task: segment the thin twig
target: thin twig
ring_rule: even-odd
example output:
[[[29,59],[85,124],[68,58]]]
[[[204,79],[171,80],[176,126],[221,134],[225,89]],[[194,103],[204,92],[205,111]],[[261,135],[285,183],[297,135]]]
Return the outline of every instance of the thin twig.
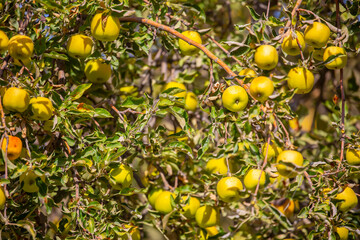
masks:
[[[260,180],[264,169],[267,163],[268,153],[268,151],[270,144],[271,137],[269,133],[267,141],[267,145],[266,149],[265,158],[263,163],[261,167],[261,170],[258,181],[254,194],[254,196],[256,196],[258,192],[260,183]]]

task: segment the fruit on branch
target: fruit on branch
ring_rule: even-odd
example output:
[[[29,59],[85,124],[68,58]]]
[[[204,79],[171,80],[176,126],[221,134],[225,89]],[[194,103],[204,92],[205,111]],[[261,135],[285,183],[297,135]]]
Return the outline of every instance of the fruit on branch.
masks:
[[[206,230],[208,236],[211,237],[217,235],[219,232],[218,228],[216,227],[218,226],[214,226],[210,227],[204,229]]]
[[[271,70],[275,68],[277,66],[278,62],[278,55],[277,51],[274,46],[268,45],[261,45],[261,46],[257,48],[255,53],[254,56],[254,60],[257,65],[260,69],[267,70]]]
[[[155,210],[160,212],[161,213],[166,214],[170,213],[173,209],[173,207],[171,201],[171,196],[175,201],[176,196],[175,194],[168,191],[164,191],[160,193],[156,199],[155,204]]]
[[[233,202],[239,200],[241,196],[240,195],[239,193],[244,189],[242,184],[240,180],[236,177],[227,177],[223,178],[218,182],[216,190],[219,197],[222,201],[227,202]]]
[[[283,150],[272,141],[270,141],[270,144],[268,148],[268,153],[267,158],[268,160],[277,157],[282,151]],[[268,145],[269,144],[265,143],[262,148],[262,155],[264,158],[265,160],[266,153],[266,149]]]
[[[322,49],[313,49],[312,51],[312,55],[315,60],[319,61],[323,61],[323,57],[325,50],[325,48],[320,48]]]
[[[298,208],[298,203],[290,199],[283,199],[279,201],[275,201],[272,205],[276,208],[283,214],[288,218],[291,218],[293,215],[296,208]]]
[[[153,208],[155,208],[155,204],[156,200],[160,194],[165,190],[161,189],[156,189],[158,188],[154,189],[150,192],[148,196],[148,200],[150,204]]]
[[[311,91],[314,85],[314,76],[311,71],[303,67],[295,67],[290,70],[287,76],[287,80],[288,86],[291,89],[297,88],[296,93],[299,94],[303,94],[307,93]]]
[[[234,112],[238,112],[243,110],[247,106],[248,100],[248,95],[243,87],[236,85],[234,85],[229,87],[223,92],[222,97],[222,102],[224,107],[230,111]]]
[[[9,39],[5,32],[4,32],[0,30],[0,53],[1,53],[7,50],[8,48]]]
[[[197,96],[192,92],[187,92],[185,100],[185,109],[191,111],[195,111],[197,107],[198,103]]]
[[[191,56],[199,52],[200,49],[192,45],[181,39],[178,40],[179,47],[182,53],[182,54]],[[188,38],[196,42],[197,43],[202,44],[202,40],[200,35],[198,32],[192,31],[185,31],[181,33]]]
[[[163,91],[164,91],[171,88],[178,88],[184,90],[184,91],[174,94],[174,96],[184,98],[186,97],[186,92],[187,90],[184,84],[173,81],[168,83],[167,83],[164,88]]]
[[[8,45],[8,50],[11,57],[15,59],[27,60],[28,59],[32,56],[34,48],[34,44],[31,38],[27,36],[23,35],[15,35],[9,40]]]
[[[53,111],[54,109],[51,100],[45,97],[39,97],[35,98],[32,98],[30,101],[30,109],[32,113],[32,118],[37,120],[44,121],[49,120],[53,115]]]
[[[244,182],[245,188],[251,191],[255,191],[256,188],[258,183],[259,183],[259,188],[264,187],[266,182],[266,173],[263,171],[259,169],[250,169],[246,174],[244,180]],[[261,178],[260,176],[261,174]]]
[[[4,108],[10,111],[18,112],[22,113],[23,112],[28,108],[30,100],[29,93],[25,90],[20,88],[12,87],[8,89],[7,89],[3,97],[3,104]]]
[[[339,235],[339,239],[342,240],[347,240],[349,236],[349,230],[345,227],[334,227],[335,232]]]
[[[5,193],[3,187],[0,187],[0,210],[4,209],[4,207],[6,202],[6,198]]]
[[[21,139],[15,136],[8,136],[9,140],[7,144],[7,142],[6,137],[4,137],[2,142],[1,147],[4,155],[6,152],[6,147],[8,144],[7,156],[10,161],[11,159],[11,161],[16,159],[19,158],[22,152],[22,143]]]
[[[18,59],[13,59],[13,61],[14,65],[22,67],[23,65],[27,67],[30,71],[31,66],[32,66],[31,62],[31,58],[26,58],[28,59],[21,59],[21,63]]]
[[[182,196],[180,203],[181,203],[182,207],[182,212],[184,216],[188,218],[191,218],[195,217],[196,212],[200,206],[200,201],[195,197]],[[188,202],[186,205],[186,201],[188,200]],[[189,197],[189,201],[188,199]]]
[[[296,35],[296,37],[294,36],[293,38],[293,32],[289,30],[289,34],[284,38],[282,43],[281,45],[282,51],[288,55],[292,56],[296,56],[300,54],[301,51],[304,51],[305,47],[305,42],[304,37],[302,33],[298,31],[295,31]],[[301,50],[299,47],[300,44]]]
[[[348,149],[346,153],[346,161],[347,161],[349,165],[360,165],[360,150],[352,149]]]
[[[39,189],[36,183],[36,179],[39,178],[44,182],[45,180],[45,176],[43,175],[39,176],[32,171],[33,170],[29,170],[20,175],[20,182],[24,184],[23,185],[22,189],[26,192],[30,193],[34,193],[39,191]]]
[[[120,23],[118,18],[111,15],[106,16],[106,14],[102,13],[96,13],[92,20],[90,28],[91,28],[91,33],[94,38],[101,41],[112,41],[116,40],[119,35],[120,29]]]
[[[99,58],[100,59],[95,59],[89,60],[86,64],[85,69],[85,73],[86,77],[90,82],[95,83],[104,83],[110,79],[111,75],[111,68],[110,64],[107,64],[104,60]]]
[[[261,76],[253,79],[250,85],[250,92],[253,97],[259,101],[262,102],[266,101],[268,98],[268,97],[272,95],[274,90],[273,82],[267,77]]]
[[[222,158],[216,159],[211,159],[206,163],[205,170],[211,173],[216,174],[226,175],[228,171],[227,162],[226,164],[226,160],[223,156]],[[232,168],[229,160],[229,165],[230,171],[231,173]]]
[[[141,239],[141,235],[139,230],[138,227],[126,224],[124,224],[124,232],[117,232],[117,236],[121,238],[117,238],[117,239],[122,240],[126,240],[130,239],[128,235],[128,234],[130,235],[132,240],[139,240]],[[129,231],[125,231],[125,229],[130,229],[131,227],[131,230]]]
[[[127,188],[131,185],[133,178],[133,173],[132,168],[123,164],[121,164],[121,165],[115,168],[111,169],[110,174],[110,183],[114,189],[121,190],[125,188]]]
[[[68,55],[74,58],[84,59],[89,56],[92,52],[93,44],[93,40],[89,37],[82,34],[76,34],[72,36],[68,39],[67,45],[67,49]]]
[[[323,56],[323,61],[326,61],[329,57],[339,55],[337,54],[342,54],[334,59],[330,62],[324,65],[329,69],[340,69],[346,66],[347,62],[347,54],[345,49],[340,47],[332,46],[325,48],[325,50]]]
[[[219,210],[215,207],[207,205],[200,207],[196,212],[195,217],[196,223],[202,228],[206,228],[215,226],[219,224],[220,219],[220,215]]]
[[[358,199],[355,193],[351,188],[347,187],[345,187],[345,188],[342,192],[337,194],[335,198],[337,200],[342,200],[342,201],[338,203],[338,209],[343,212],[346,212],[357,206],[358,202]]]
[[[330,30],[328,26],[320,22],[314,22],[314,23],[308,26],[305,30],[304,34],[305,42],[310,45],[316,48],[320,48],[324,47],[327,43],[329,39],[330,35]]]
[[[244,78],[253,78],[257,77],[257,74],[253,69],[249,68],[245,68],[243,69],[239,72],[239,76],[244,76]]]
[[[276,166],[279,173],[281,175],[285,177],[291,178],[295,177],[298,173],[296,169],[298,167],[302,167],[303,163],[303,157],[301,153],[293,150],[286,150],[282,152],[281,152],[277,158],[277,164]],[[288,166],[284,164],[283,164],[279,162],[291,163],[296,166]]]

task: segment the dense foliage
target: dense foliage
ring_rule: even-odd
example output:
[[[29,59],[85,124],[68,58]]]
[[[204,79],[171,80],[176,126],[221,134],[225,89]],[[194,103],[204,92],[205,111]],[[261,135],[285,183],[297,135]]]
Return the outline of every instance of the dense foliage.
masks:
[[[104,1],[0,0],[0,29],[10,39],[18,34],[29,36],[35,46],[30,60],[12,54],[20,45],[3,49],[0,41],[1,128],[3,156],[1,163],[3,189],[6,196],[0,215],[0,239],[140,239],[200,239],[340,239],[341,231],[349,230],[349,239],[358,239],[360,234],[360,207],[342,209],[340,194],[347,187],[355,191],[356,206],[359,189],[360,167],[349,160],[348,148],[359,158],[360,105],[358,52],[359,48],[359,1],[338,1],[184,0],[108,0]],[[334,53],[327,59],[316,59],[316,49],[303,40],[304,30],[318,20],[331,30],[327,46],[341,46],[347,51]],[[247,92],[248,102],[243,110],[231,111],[223,106],[225,89],[233,85],[242,85]],[[191,200],[188,196],[196,197],[202,206],[213,206],[220,216],[212,226],[199,223],[200,211],[184,211]],[[280,56],[275,68],[267,69],[254,62],[254,55],[261,45],[273,45]],[[304,67],[314,74],[314,87],[300,90],[301,86],[291,87],[288,74],[294,67]],[[114,40],[94,38],[92,19],[99,12],[98,31],[105,30],[108,23],[117,26],[116,19],[120,19],[120,33]],[[76,34],[88,36],[90,56],[71,54],[70,37]],[[255,93],[260,90],[248,88],[256,76],[267,76],[275,88],[262,100]],[[221,184],[216,184],[226,176],[239,178],[248,189],[236,185],[234,198],[227,196]],[[304,159],[303,165],[281,159],[283,175],[276,157],[284,150],[297,150]],[[5,95],[11,87],[26,89],[31,107],[20,106],[15,93]],[[91,79],[89,74],[94,66],[88,62],[100,58],[99,63],[111,65],[111,79],[105,70]],[[11,160],[11,147],[9,135],[20,137],[23,148],[20,157]],[[258,184],[259,175],[251,184],[243,179],[250,169],[264,170],[265,179]],[[164,202],[154,203],[148,198],[159,188],[174,193],[164,196]],[[297,41],[294,48],[303,47],[294,54],[287,53],[282,44],[288,36]],[[202,44],[184,45],[198,36],[178,34],[188,30],[200,33]],[[347,56],[347,65],[341,70],[330,67]],[[240,74],[246,68],[254,69],[254,75]],[[185,93],[181,85],[166,86],[170,81],[186,85]],[[75,45],[73,51],[86,51],[85,46]],[[180,51],[179,44],[193,49]],[[35,97],[45,97],[42,102],[36,102]],[[33,176],[28,184],[24,179],[29,175]],[[180,35],[184,42],[177,42]],[[323,32],[314,38],[320,39]]]

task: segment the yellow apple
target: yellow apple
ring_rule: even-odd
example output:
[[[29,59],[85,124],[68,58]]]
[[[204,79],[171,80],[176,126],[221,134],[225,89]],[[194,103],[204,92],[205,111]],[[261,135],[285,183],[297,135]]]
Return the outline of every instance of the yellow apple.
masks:
[[[23,112],[28,108],[30,100],[29,93],[25,90],[20,88],[12,87],[8,89],[7,89],[3,97],[3,104],[4,108],[10,111],[18,112],[22,113]]]
[[[166,214],[170,213],[173,209],[173,207],[171,203],[171,198],[172,196],[175,201],[176,196],[175,194],[168,191],[164,191],[160,193],[156,199],[155,204],[155,209],[161,213]]]
[[[163,189],[154,189],[149,193],[148,198],[148,200],[150,204],[154,209],[155,207],[155,203],[157,198],[163,191]]]
[[[324,24],[320,22],[315,22],[311,25],[307,26],[304,33],[305,42],[310,45],[311,45],[316,48],[320,48],[324,47],[327,43],[329,39],[330,35],[330,30],[327,25]]]
[[[123,232],[119,235],[118,236],[120,237],[119,240],[128,240],[130,239],[128,235],[130,235],[132,240],[139,240],[141,239],[141,235],[139,230],[138,227],[132,226],[133,225],[124,224],[124,226],[127,230],[128,229],[132,228],[129,233]]]
[[[257,48],[254,56],[254,60],[257,65],[260,69],[267,70],[271,70],[275,68],[277,66],[278,62],[278,55],[277,51],[273,46],[269,45],[261,45],[261,46]]]
[[[301,153],[293,150],[286,150],[282,152],[281,152],[277,158],[277,164],[276,166],[279,173],[281,175],[285,177],[292,178],[296,176],[298,174],[296,170],[296,166],[301,167],[303,164],[303,157]],[[291,163],[295,165],[295,168],[279,163],[280,161],[285,162]]]
[[[31,59],[32,58],[27,58],[29,59],[21,59],[21,63],[18,59],[13,59],[14,66],[15,65],[22,67],[23,65],[27,67],[30,70],[32,66]]]
[[[347,161],[349,165],[360,165],[360,150],[352,149],[348,149],[346,153],[346,161]]]
[[[195,111],[197,107],[198,103],[197,96],[192,92],[187,92],[185,100],[185,109],[191,111]]]
[[[304,37],[302,33],[298,31],[294,31],[296,32],[297,39],[292,37],[293,32],[289,31],[289,35],[286,36],[283,40],[281,47],[282,47],[282,51],[288,55],[293,56],[299,55],[300,53],[300,51],[304,51],[305,47],[305,42]],[[298,41],[300,45],[301,49],[299,47],[297,40],[299,40]]]
[[[20,176],[20,182],[23,183],[23,189],[25,192],[32,193],[40,191],[36,183],[36,179],[39,177],[44,183],[45,179],[45,176],[43,175],[39,176],[35,174],[32,170],[28,170],[30,171],[27,171],[21,175]]]
[[[118,18],[110,15],[108,16],[103,15],[103,13],[97,13],[93,18],[91,22],[91,33],[94,38],[101,41],[112,41],[116,40],[119,35],[120,29],[120,23]]]
[[[342,192],[337,194],[335,198],[335,199],[339,200],[343,200],[342,201],[338,203],[338,209],[343,212],[346,212],[357,206],[358,202],[358,199],[355,193],[351,188],[347,187],[342,191]]]
[[[224,107],[230,111],[234,112],[238,112],[243,110],[247,106],[248,100],[248,95],[245,90],[245,89],[240,86],[236,85],[234,85],[229,87],[223,92],[222,97],[222,102]]]
[[[340,47],[332,46],[325,48],[325,50],[323,56],[323,61],[326,61],[330,56],[334,56],[340,54],[345,55],[334,58],[332,62],[327,63],[325,66],[329,69],[340,69],[345,67],[347,63],[347,54],[345,49]]]
[[[290,199],[284,199],[282,200],[277,202],[273,204],[272,205],[276,208],[283,214],[288,218],[292,217],[296,208],[298,208],[298,204],[297,200],[296,202]]]
[[[268,153],[267,158],[270,159],[277,157],[282,151],[282,149],[276,145],[273,141],[271,141],[269,146],[268,149]],[[262,148],[262,155],[265,159],[266,154],[266,150],[268,145],[269,144],[265,143]]]
[[[228,171],[227,162],[226,164],[226,160],[223,156],[222,158],[216,159],[212,159],[207,162],[205,168],[205,170],[211,173],[216,174],[226,175]],[[231,170],[231,166],[229,166],[230,168],[230,172]],[[230,162],[229,160],[229,165],[231,165]]]
[[[303,67],[295,67],[290,70],[287,76],[287,80],[288,86],[291,89],[297,88],[296,93],[299,94],[303,94],[307,93],[311,91],[314,85],[314,76],[311,71]]]
[[[104,83],[110,79],[111,75],[111,68],[110,64],[108,64],[102,59],[95,59],[88,61],[85,67],[85,74],[87,78],[90,82],[97,83]]]
[[[1,148],[4,154],[6,153],[6,145],[7,147],[7,156],[10,161],[14,160],[20,157],[22,152],[23,146],[22,148],[22,143],[21,139],[15,136],[8,136],[8,141],[9,139],[8,143],[6,139],[4,136],[1,146]]]
[[[268,97],[272,95],[274,90],[273,82],[269,78],[262,76],[261,76],[253,79],[250,85],[250,92],[253,97],[259,101],[262,102],[266,101],[268,98]]]
[[[1,188],[0,186],[0,208],[1,210],[4,209],[5,204],[6,202],[6,198],[5,193],[2,186]]]
[[[240,180],[236,177],[226,177],[224,178],[223,178],[218,182],[216,190],[219,197],[222,201],[227,202],[232,202],[240,200],[240,196],[239,192],[243,190],[243,186]]]
[[[82,34],[76,34],[72,36],[68,39],[67,45],[67,49],[68,55],[74,58],[84,59],[85,58],[89,56],[92,52],[93,44],[94,44],[91,38]]]
[[[340,238],[338,239],[343,240],[347,240],[349,236],[349,230],[345,227],[335,227],[335,230],[337,234],[338,234]]]
[[[33,115],[31,117],[34,119],[44,121],[48,120],[52,117],[53,113],[53,106],[51,100],[45,97],[39,97],[35,98],[32,98],[30,101],[30,108]]]
[[[181,201],[183,215],[188,218],[193,218],[195,215],[197,210],[200,206],[200,201],[195,197],[182,196]],[[185,204],[188,198],[189,198],[189,202],[186,204]]]
[[[183,90],[185,91],[181,92],[174,94],[174,96],[184,98],[186,97],[187,90],[184,84],[173,81],[168,83],[167,83],[164,88],[163,91],[164,91],[171,88],[178,88]]]
[[[202,228],[206,228],[215,226],[219,224],[220,219],[220,215],[219,210],[215,207],[207,205],[200,207],[196,212],[195,217],[196,223]]]
[[[249,68],[245,68],[243,69],[239,72],[239,76],[244,76],[244,78],[253,78],[257,77],[257,74],[253,69]]]
[[[124,188],[128,188],[131,184],[133,179],[133,173],[132,168],[123,164],[119,165],[121,166],[111,169],[110,174],[111,178],[115,181],[115,185],[112,180],[110,183],[114,189],[121,190]]]
[[[199,50],[198,48],[192,45],[181,39],[178,40],[179,47],[181,51],[184,55],[193,55],[200,51]],[[192,31],[183,31],[182,34],[192,40],[200,44],[202,44],[202,40],[200,35],[198,32]]]
[[[260,170],[261,169],[250,169],[245,176],[244,181],[245,188],[251,191],[253,191],[256,189],[258,182],[259,184],[259,188],[265,186],[266,178],[266,174],[265,172]],[[261,178],[260,176],[261,174]]]
[[[8,48],[9,39],[5,32],[4,32],[0,30],[0,53],[6,51]]]
[[[34,48],[34,44],[31,38],[27,36],[23,35],[15,35],[9,40],[8,45],[8,50],[11,57],[15,59],[27,60],[28,59],[32,56]]]

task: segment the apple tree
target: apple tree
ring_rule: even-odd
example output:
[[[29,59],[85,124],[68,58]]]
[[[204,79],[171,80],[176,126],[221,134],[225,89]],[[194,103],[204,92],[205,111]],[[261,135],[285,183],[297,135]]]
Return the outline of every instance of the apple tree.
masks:
[[[359,67],[357,63],[359,48],[359,1],[261,0],[238,1],[234,0],[209,1],[187,0],[114,0],[98,1],[62,0],[0,0],[0,94],[1,140],[0,239],[313,239],[358,239],[360,235],[359,198],[360,148]]]

